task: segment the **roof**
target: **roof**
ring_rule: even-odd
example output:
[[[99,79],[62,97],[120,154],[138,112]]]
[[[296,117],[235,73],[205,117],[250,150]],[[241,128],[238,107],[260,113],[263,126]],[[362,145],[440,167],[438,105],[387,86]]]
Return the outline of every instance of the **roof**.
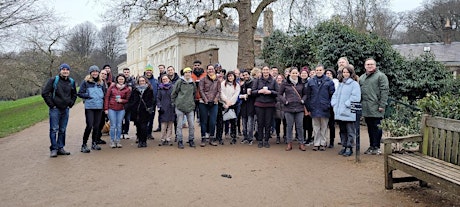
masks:
[[[435,56],[435,60],[443,63],[447,65],[456,66],[460,65],[460,42],[453,42],[450,44],[446,44],[439,42],[434,43],[427,43],[407,44],[393,45],[392,47],[398,51],[404,56],[409,58],[412,57],[417,57],[424,53],[428,51],[432,52]]]

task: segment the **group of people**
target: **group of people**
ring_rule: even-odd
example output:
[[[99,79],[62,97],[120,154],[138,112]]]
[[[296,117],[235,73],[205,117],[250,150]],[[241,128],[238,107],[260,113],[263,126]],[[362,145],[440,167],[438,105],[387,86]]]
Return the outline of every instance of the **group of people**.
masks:
[[[279,73],[278,68],[266,66],[245,70],[236,69],[228,72],[219,64],[214,65],[210,64],[203,69],[199,60],[195,61],[192,68],[186,67],[177,74],[173,66],[158,65],[160,75],[157,79],[153,77],[153,67],[147,64],[143,75],[135,78],[131,77],[128,68],[114,78],[110,72],[110,65],[105,65],[102,71],[95,65],[89,67],[88,72],[77,93],[73,79],[69,78],[70,66],[66,64],[61,64],[59,75],[50,79],[44,87],[42,95],[50,109],[50,157],[71,154],[64,150],[66,125],[68,118],[68,111],[74,104],[77,96],[83,99],[85,108],[86,127],[84,131],[81,152],[88,153],[92,150],[101,150],[100,144],[104,144],[101,131],[107,116],[110,123],[110,147],[121,148],[120,138],[128,138],[129,124],[133,120],[136,129],[138,148],[147,147],[147,139],[153,139],[152,132],[155,114],[158,110],[158,126],[161,133],[159,145],[173,146],[173,138],[179,149],[184,149],[183,127],[188,126],[188,137],[187,142],[190,147],[195,147],[195,119],[200,124],[201,134],[200,147],[224,145],[223,135],[229,136],[231,145],[237,143],[237,134],[242,136],[241,143],[252,145],[255,138],[258,148],[270,148],[270,137],[276,132],[276,144],[281,143],[281,131],[283,131],[283,141],[286,145],[285,151],[293,150],[293,142],[297,141],[300,150],[305,151],[307,146],[313,145],[313,151],[322,151],[334,147],[335,123],[339,126],[340,143],[342,147],[338,154],[345,156],[352,156],[356,133],[357,110],[361,108],[369,131],[370,146],[365,154],[380,154],[380,141],[382,134],[379,125],[384,113],[389,91],[387,77],[377,69],[376,61],[371,58],[365,60],[366,73],[358,77],[348,59],[343,57],[337,61],[338,70],[326,68],[320,64],[313,69],[291,67],[284,70],[284,75]],[[92,131],[92,146],[86,145]],[[327,129],[331,130],[327,139]]]

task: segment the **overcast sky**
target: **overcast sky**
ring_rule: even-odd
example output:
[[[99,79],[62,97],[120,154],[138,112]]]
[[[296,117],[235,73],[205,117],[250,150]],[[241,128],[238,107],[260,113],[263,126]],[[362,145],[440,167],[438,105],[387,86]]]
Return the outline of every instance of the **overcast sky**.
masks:
[[[71,27],[84,22],[89,21],[95,24],[98,28],[102,28],[103,22],[100,16],[104,14],[105,8],[103,4],[106,0],[48,0],[49,5],[54,8],[58,15],[62,16],[64,24]],[[394,11],[399,12],[404,11],[411,10],[421,5],[423,0],[392,0],[391,7]]]

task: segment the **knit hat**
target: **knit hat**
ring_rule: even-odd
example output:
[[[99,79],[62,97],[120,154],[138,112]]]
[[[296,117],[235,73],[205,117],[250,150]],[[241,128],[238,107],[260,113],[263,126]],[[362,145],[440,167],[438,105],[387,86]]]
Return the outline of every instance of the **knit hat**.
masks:
[[[213,66],[215,67],[213,68],[222,67],[221,64],[217,63]]]
[[[147,70],[153,71],[153,66],[149,64],[145,67],[145,71],[149,71]]]
[[[99,68],[97,67],[99,66],[93,65],[89,67],[88,72],[88,73],[92,73],[94,71],[100,72]]]
[[[69,70],[71,69],[69,65],[65,63],[64,63],[60,65],[59,70],[63,70],[61,69],[66,68]]]
[[[191,72],[193,70],[189,67],[187,67],[183,69],[183,73]]]

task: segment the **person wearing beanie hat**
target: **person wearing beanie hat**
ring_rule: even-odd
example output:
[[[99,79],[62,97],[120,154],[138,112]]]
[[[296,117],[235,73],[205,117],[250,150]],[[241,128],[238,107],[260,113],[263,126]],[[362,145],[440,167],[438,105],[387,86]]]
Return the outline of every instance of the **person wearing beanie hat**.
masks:
[[[49,109],[49,115],[50,131],[49,135],[50,139],[50,157],[56,157],[59,155],[70,155],[70,152],[64,150],[66,135],[66,129],[69,116],[69,110],[75,103],[77,96],[76,88],[72,78],[70,78],[70,66],[64,63],[59,66],[59,75],[56,76],[49,79],[42,90],[42,96]]]
[[[61,70],[65,68],[69,70],[71,69],[69,65],[65,63],[64,63],[60,65],[59,70]]]
[[[88,72],[90,74],[95,71],[97,71],[99,74],[100,70],[98,67],[99,66],[93,65],[89,67]]]
[[[156,103],[158,91],[158,87],[159,83],[158,83],[157,79],[154,78],[153,73],[153,66],[150,64],[149,64],[144,68],[145,70],[145,76],[150,83],[152,87],[153,93],[153,107],[155,110],[156,106]],[[152,135],[154,118],[155,116],[155,111],[154,109],[153,111],[150,115],[147,127],[147,139],[154,139]],[[158,125],[159,128],[162,125]]]
[[[87,147],[87,143],[89,136],[92,130],[92,143],[91,148],[94,150],[101,150],[101,146],[98,146],[99,134],[99,126],[102,119],[104,99],[104,96],[107,90],[103,80],[99,76],[100,69],[95,65],[93,65],[88,68],[89,75],[87,75],[81,84],[79,89],[78,96],[84,100],[85,109],[86,127],[83,134],[83,140],[81,148],[81,152],[85,153],[89,153],[90,149]]]

